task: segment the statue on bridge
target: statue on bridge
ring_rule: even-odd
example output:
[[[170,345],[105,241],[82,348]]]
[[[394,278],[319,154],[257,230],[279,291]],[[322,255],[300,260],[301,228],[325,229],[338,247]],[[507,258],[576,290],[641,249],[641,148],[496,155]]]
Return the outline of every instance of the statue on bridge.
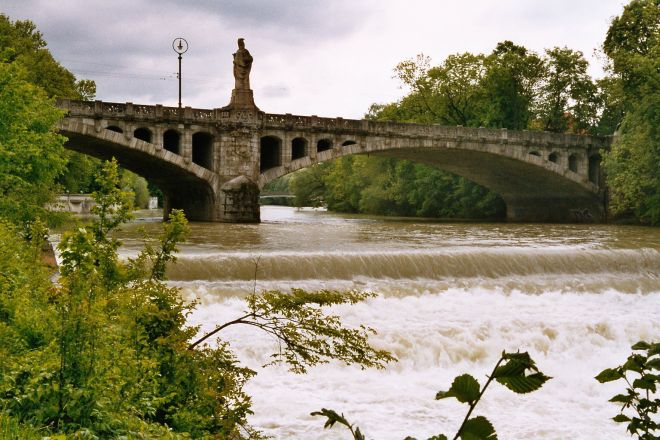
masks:
[[[249,77],[253,61],[253,58],[250,53],[245,47],[245,43],[243,38],[238,38],[238,49],[233,55],[233,73],[235,80],[235,86],[232,92],[230,104],[223,108],[227,110],[258,110],[254,102],[253,93],[250,87]]]
[[[233,63],[234,65],[233,72],[235,80],[235,90],[250,90],[249,76],[251,69],[253,58],[250,53],[245,47],[244,38],[238,38],[238,45],[239,49],[233,55]]]

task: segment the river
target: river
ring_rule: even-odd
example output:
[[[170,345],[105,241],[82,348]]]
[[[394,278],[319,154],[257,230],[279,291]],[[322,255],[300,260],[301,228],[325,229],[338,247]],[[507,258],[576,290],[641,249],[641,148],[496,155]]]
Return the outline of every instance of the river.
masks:
[[[179,260],[169,271],[169,277],[187,298],[199,298],[200,304],[189,320],[207,329],[241,315],[243,297],[254,289],[255,262],[258,257],[256,289],[357,289],[377,292],[379,296],[357,305],[336,308],[336,312],[351,326],[363,323],[378,329],[372,344],[393,352],[400,361],[379,372],[333,363],[313,368],[307,375],[292,374],[284,366],[261,368],[275,348],[274,340],[249,327],[230,326],[221,335],[228,340],[242,362],[259,373],[245,388],[253,398],[252,425],[277,439],[349,439],[348,432],[339,427],[323,431],[323,420],[308,413],[326,407],[342,412],[371,439],[402,439],[408,435],[423,439],[441,433],[453,436],[467,408],[452,399],[434,401],[436,391],[448,389],[454,376],[469,372],[483,384],[502,351],[528,351],[545,374],[554,377],[537,392],[521,396],[493,383],[474,413],[490,418],[501,439],[628,439],[624,426],[610,421],[619,409],[607,400],[624,389],[619,383],[601,385],[592,378],[604,368],[622,364],[637,340],[660,340],[660,230],[633,226],[452,223],[342,215],[317,211],[297,211],[292,208],[264,206],[261,225],[195,223],[190,238],[180,249]],[[139,246],[136,225],[128,225],[123,231],[124,252],[133,253]],[[157,224],[147,223],[147,229],[157,229]]]

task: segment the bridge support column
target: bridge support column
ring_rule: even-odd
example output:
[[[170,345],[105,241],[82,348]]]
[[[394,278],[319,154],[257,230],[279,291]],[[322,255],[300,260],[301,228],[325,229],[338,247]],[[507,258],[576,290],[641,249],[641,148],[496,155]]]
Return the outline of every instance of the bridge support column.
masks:
[[[164,189],[164,218],[167,219],[172,209],[182,209],[185,213],[187,218],[192,221],[222,222],[235,223],[256,223],[260,221],[259,189],[257,185],[245,176],[239,176],[224,183],[219,189],[214,191],[211,187],[199,185],[188,185],[182,182],[177,186]]]
[[[239,176],[222,185],[216,199],[216,211],[218,215],[218,221],[236,223],[255,223],[260,222],[260,214],[259,195],[260,191],[257,185],[245,176]]]

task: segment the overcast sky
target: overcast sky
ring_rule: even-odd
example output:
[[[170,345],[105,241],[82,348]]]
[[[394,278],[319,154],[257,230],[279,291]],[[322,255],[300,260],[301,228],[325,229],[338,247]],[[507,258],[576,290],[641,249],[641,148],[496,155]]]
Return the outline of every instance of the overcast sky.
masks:
[[[593,53],[601,44],[611,19],[622,12],[624,0],[300,0],[1,0],[0,11],[14,19],[31,19],[44,35],[55,58],[80,78],[94,79],[97,84],[97,100],[172,105],[177,103],[177,56],[170,45],[175,37],[187,38],[190,47],[183,59],[183,105],[201,108],[217,108],[228,104],[233,85],[232,54],[236,49],[236,38],[243,37],[254,59],[251,83],[257,105],[265,112],[361,118],[372,103],[392,102],[406,93],[392,76],[397,63],[421,53],[430,56],[435,64],[441,63],[447,55],[460,52],[489,53],[499,41],[507,39],[540,53],[546,48],[563,46],[582,51],[590,61],[592,75],[600,77],[602,63]]]

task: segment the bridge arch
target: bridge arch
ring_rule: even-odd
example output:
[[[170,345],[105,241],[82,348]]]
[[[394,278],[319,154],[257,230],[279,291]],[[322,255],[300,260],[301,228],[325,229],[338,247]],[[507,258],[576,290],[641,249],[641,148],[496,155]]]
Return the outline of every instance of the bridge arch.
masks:
[[[580,207],[576,215],[588,211],[596,218],[600,216],[602,207],[598,194],[597,181],[587,181],[577,172],[563,168],[559,163],[559,153],[556,154],[557,163],[545,158],[536,149],[529,152],[526,147],[502,149],[498,144],[486,148],[481,144],[466,143],[449,147],[445,144],[427,144],[413,139],[404,145],[390,146],[386,139],[377,139],[366,144],[360,143],[345,146],[340,150],[329,150],[318,154],[315,160],[296,161],[287,165],[264,170],[259,178],[259,187],[281,176],[309,166],[353,154],[365,154],[403,159],[426,164],[466,178],[500,195],[507,205],[507,216],[511,221],[520,218],[529,221],[566,221],[563,214],[574,206]]]
[[[214,136],[207,132],[201,131],[193,134],[192,139],[192,162],[212,171],[214,170],[214,150],[213,148]]]
[[[151,143],[152,141],[152,134],[151,130],[145,127],[139,127],[134,130],[133,135],[136,138],[141,140],[145,142]]]
[[[297,137],[292,140],[291,147],[291,159],[294,160],[303,158],[309,154],[308,147],[308,141],[303,137]]]
[[[165,196],[165,215],[173,208],[183,208],[190,220],[207,220],[213,217],[214,195],[219,184],[217,175],[197,164],[187,161],[182,157],[159,146],[146,142],[135,137],[127,137],[122,133],[107,129],[96,130],[94,125],[86,124],[79,120],[63,120],[60,126],[60,133],[67,137],[66,148],[104,160],[109,160],[114,157],[121,166],[147,179],[161,189]]]
[[[272,168],[279,167],[282,163],[281,159],[282,145],[282,139],[276,136],[268,135],[260,138],[260,171],[263,172]]]
[[[327,138],[322,138],[317,141],[317,153],[325,151],[331,150],[333,146],[333,143],[331,139]]]
[[[166,150],[178,155],[181,155],[181,135],[179,131],[175,129],[167,129],[163,134],[163,146]]]
[[[118,133],[122,133],[124,132],[122,128],[120,126],[116,125],[109,125],[105,127],[107,128],[105,129]]]
[[[578,172],[578,168],[579,158],[577,154],[574,153],[569,155],[568,160],[568,164],[569,170],[576,173]]]

